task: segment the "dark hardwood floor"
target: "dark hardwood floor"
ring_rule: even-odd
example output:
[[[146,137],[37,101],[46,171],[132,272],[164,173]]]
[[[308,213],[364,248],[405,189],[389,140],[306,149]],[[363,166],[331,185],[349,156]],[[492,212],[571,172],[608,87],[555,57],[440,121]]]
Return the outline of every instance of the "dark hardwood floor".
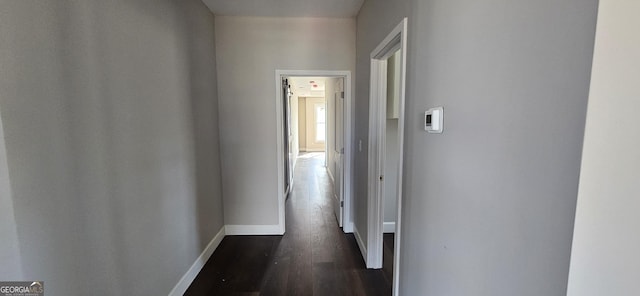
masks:
[[[383,233],[383,267],[382,269],[386,276],[391,282],[393,278],[393,266],[394,244],[394,233]]]
[[[344,234],[337,224],[331,202],[331,185],[325,169],[322,165],[323,154],[319,153],[301,154],[296,167],[294,187],[290,197],[286,203],[286,233],[282,236],[226,236],[184,295],[262,295],[266,296],[291,295],[299,296],[310,295],[391,295],[391,278],[389,273],[382,270],[370,270],[366,268],[353,234]]]

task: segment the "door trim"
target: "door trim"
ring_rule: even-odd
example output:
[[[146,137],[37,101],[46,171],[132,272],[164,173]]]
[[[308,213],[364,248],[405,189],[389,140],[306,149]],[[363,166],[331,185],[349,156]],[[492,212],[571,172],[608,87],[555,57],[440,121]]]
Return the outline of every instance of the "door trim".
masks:
[[[399,295],[399,273],[401,249],[402,193],[402,182],[405,116],[405,96],[407,49],[407,29],[408,19],[404,18],[382,41],[371,53],[370,57],[371,65],[371,71],[369,109],[368,176],[367,253],[366,264],[368,268],[382,268],[383,258],[383,227],[382,198],[384,191],[384,183],[381,178],[384,174],[385,148],[385,136],[386,106],[387,58],[400,49],[401,55],[400,91],[399,104],[398,133],[399,146],[397,188],[397,213],[395,235],[394,240],[393,295]]]
[[[295,76],[300,77],[344,77],[345,102],[345,116],[343,126],[344,130],[345,166],[344,170],[345,184],[343,215],[344,215],[343,231],[348,234],[353,232],[352,198],[353,178],[352,170],[353,164],[353,145],[352,141],[354,124],[353,119],[354,108],[351,71],[311,70],[283,70],[279,69],[275,71],[276,91],[276,144],[277,180],[279,185],[284,183],[284,171],[283,158],[284,148],[282,142],[284,137],[283,132],[282,92],[281,81],[283,77]],[[285,233],[285,201],[286,197],[282,186],[278,186],[277,196],[279,220],[278,225],[281,233]]]

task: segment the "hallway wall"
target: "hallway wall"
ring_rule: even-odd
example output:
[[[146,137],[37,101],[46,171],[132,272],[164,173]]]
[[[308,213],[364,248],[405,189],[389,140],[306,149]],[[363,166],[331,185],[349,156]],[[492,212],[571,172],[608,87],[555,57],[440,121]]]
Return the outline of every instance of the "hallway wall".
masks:
[[[0,107],[0,236],[2,239],[0,242],[0,269],[0,278],[5,281],[18,280],[23,277],[19,244],[13,202],[10,185],[8,163],[5,140],[1,117],[1,105]]]
[[[17,269],[4,279],[45,280],[46,295],[166,295],[180,279],[223,225],[217,127],[217,97],[215,64],[214,17],[200,1],[160,1],[123,0],[119,1],[1,1],[0,7],[0,109],[8,162],[8,168],[23,274]],[[3,186],[2,211],[6,209]]]
[[[583,154],[569,277],[568,296],[624,295],[640,295],[640,237],[637,230],[640,225],[640,187],[638,183],[640,175],[640,119],[637,114],[640,109],[640,87],[637,82],[640,75],[640,20],[637,16],[640,12],[640,1],[600,0],[599,4],[594,57]]]
[[[298,114],[297,118],[298,124],[297,123],[298,135],[298,145],[299,151],[307,152],[306,141],[307,143],[306,134],[306,97],[300,97],[296,96],[298,104]]]
[[[278,228],[277,177],[276,148],[276,92],[275,69],[296,70],[349,70],[355,72],[355,19],[234,17],[230,16],[217,16],[216,21],[216,38],[220,108],[220,121],[225,223],[229,225],[240,225],[234,229],[262,229],[264,233],[275,233]]]
[[[369,54],[405,15],[409,18],[404,172],[400,283],[400,295],[443,295],[512,296],[565,295],[589,83],[597,0],[538,1],[510,0],[473,1],[467,0],[412,0],[394,1],[368,0],[357,17],[356,140],[361,139],[366,148],[368,131],[369,69]],[[367,152],[356,153],[356,225],[361,235],[366,235]],[[428,135],[423,129],[423,115],[426,108],[444,106],[444,133]]]

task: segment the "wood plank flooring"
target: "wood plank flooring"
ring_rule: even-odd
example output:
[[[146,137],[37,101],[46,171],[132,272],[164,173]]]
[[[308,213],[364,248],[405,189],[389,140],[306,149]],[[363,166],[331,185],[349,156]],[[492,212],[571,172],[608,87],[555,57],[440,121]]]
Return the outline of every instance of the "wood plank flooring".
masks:
[[[386,277],[392,281],[393,275],[393,265],[394,243],[394,233],[384,233],[383,236],[383,266],[382,270],[385,274]]]
[[[282,236],[226,236],[184,295],[236,295],[240,296],[259,295],[267,296],[292,295],[298,296],[313,295],[386,295],[391,295],[391,278],[389,273],[382,270],[367,270],[353,235],[343,233],[337,224],[331,202],[331,185],[326,170],[322,165],[323,153],[308,153],[301,155],[296,166],[294,188],[286,203],[286,233]]]

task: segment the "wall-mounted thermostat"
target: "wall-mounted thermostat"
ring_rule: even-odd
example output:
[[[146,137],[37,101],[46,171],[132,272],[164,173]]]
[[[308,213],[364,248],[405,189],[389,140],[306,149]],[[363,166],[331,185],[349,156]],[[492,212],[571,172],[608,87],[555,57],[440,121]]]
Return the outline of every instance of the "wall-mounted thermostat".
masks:
[[[443,107],[438,107],[436,108],[432,108],[426,111],[424,116],[425,130],[430,133],[442,133],[443,127]]]

